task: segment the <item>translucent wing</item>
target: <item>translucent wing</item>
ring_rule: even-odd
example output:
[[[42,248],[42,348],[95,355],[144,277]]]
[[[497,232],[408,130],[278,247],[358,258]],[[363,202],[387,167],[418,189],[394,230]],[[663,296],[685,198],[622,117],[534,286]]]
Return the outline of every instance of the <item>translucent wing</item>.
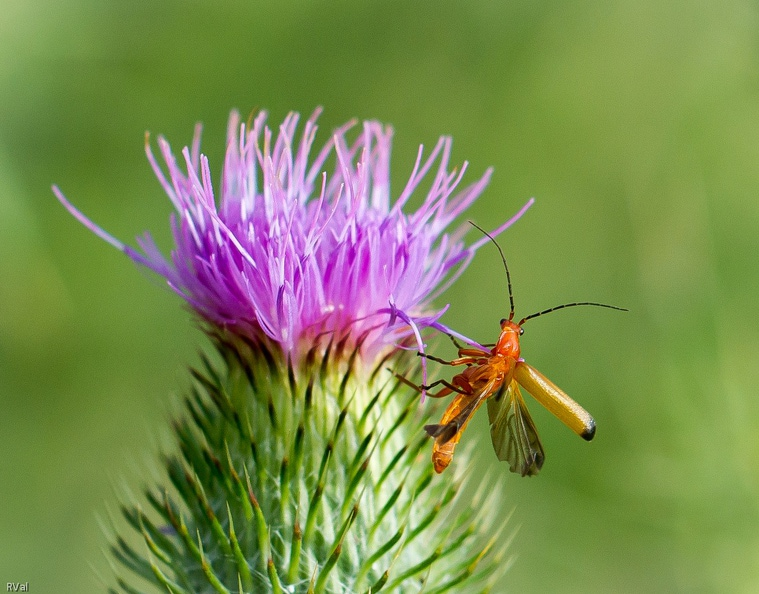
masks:
[[[475,394],[457,394],[445,412],[440,424],[424,426],[426,432],[435,439],[432,456],[434,470],[439,474],[445,470],[452,460],[455,448],[468,421],[475,409],[472,404],[482,400]]]
[[[487,383],[481,391],[471,395],[458,395],[446,411],[440,424],[431,425],[427,425],[423,428],[430,436],[435,437],[438,443],[443,444],[449,441],[457,434],[463,430],[471,417],[482,404],[493,392],[497,384],[495,380]]]
[[[491,438],[495,452],[499,460],[509,462],[511,471],[524,476],[532,476],[538,474],[543,465],[545,454],[536,429],[520,391],[517,383],[513,380],[508,387],[502,387],[497,394],[488,400],[488,411],[491,427]]]
[[[471,417],[487,398],[493,393],[497,379],[487,383],[483,389],[473,394],[458,394],[445,412],[440,424],[427,425],[423,428],[429,435],[435,438],[432,457],[434,469],[438,473],[442,473],[450,463],[453,457],[455,448]]]

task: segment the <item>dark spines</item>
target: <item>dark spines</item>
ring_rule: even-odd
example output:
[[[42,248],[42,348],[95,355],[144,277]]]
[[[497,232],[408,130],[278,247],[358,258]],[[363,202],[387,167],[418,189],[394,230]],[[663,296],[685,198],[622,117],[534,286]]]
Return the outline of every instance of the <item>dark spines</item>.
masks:
[[[280,377],[280,367],[278,363],[278,357],[275,356],[270,348],[270,345],[268,341],[258,340],[252,344],[248,342],[254,357],[261,356],[264,358],[269,372],[272,378]]]
[[[191,373],[193,377],[205,390],[221,413],[229,420],[233,420],[232,412],[233,408],[232,403],[230,402],[221,385],[217,384],[195,369],[190,369]]]
[[[346,368],[338,392],[338,402],[341,406],[345,401],[345,395],[348,382],[355,377],[356,365],[356,361],[358,360],[362,346],[368,335],[368,333],[364,333],[358,340],[348,359]]]
[[[185,474],[184,467],[178,458],[174,457],[164,457],[164,462],[170,482],[179,494],[182,500],[186,500],[192,496],[190,489],[184,478]]]
[[[375,366],[369,377],[369,382],[373,384],[376,380],[377,376],[382,370],[386,368],[390,360],[397,355],[394,351],[389,350],[379,361]]]
[[[456,492],[453,488],[444,493],[442,499],[435,504],[429,511],[419,522],[414,524],[408,533],[407,540],[410,543],[430,527],[438,516],[455,498]],[[427,475],[429,479],[427,485],[432,481],[432,470]]]
[[[253,511],[254,517],[254,525],[258,548],[257,554],[259,565],[259,569],[264,572],[266,571],[266,560],[271,556],[269,528],[267,522],[260,505],[251,485],[250,478],[246,471],[246,483],[248,500]]]
[[[299,491],[298,485],[300,484],[297,479],[302,473],[303,464],[305,428],[301,420],[296,430],[293,443],[291,471],[289,477],[295,477],[296,487],[296,503],[297,501],[297,494]]]
[[[288,382],[290,394],[292,400],[296,399],[298,392],[293,364],[291,357],[288,354],[287,365],[287,372]]]
[[[284,593],[276,567],[272,558],[269,558],[266,565],[267,569],[267,573],[272,590],[273,594],[282,594]]]
[[[489,552],[491,547],[487,547],[482,550],[478,550],[467,558],[464,562],[457,565],[448,572],[455,576],[438,587],[430,590],[428,594],[443,594],[451,592],[457,592],[459,586],[465,582],[472,584],[476,584],[482,581],[492,574],[492,570],[489,567],[485,572],[475,573],[479,565]],[[483,592],[489,591],[484,588]]]
[[[332,456],[334,446],[332,441],[328,441],[323,452],[318,474],[315,488],[313,489],[312,496],[309,502],[308,511],[303,538],[303,546],[310,546],[319,509],[322,503],[322,497],[325,487],[327,479],[327,469]]]
[[[248,442],[249,444],[249,451],[251,456],[251,460],[253,461],[255,467],[262,468],[263,466],[260,461],[260,455],[259,457],[258,447],[255,439],[252,435]]]
[[[458,587],[465,582],[470,585],[480,583],[489,577],[492,573],[492,569],[487,567],[485,571],[476,572],[477,569],[490,552],[493,546],[493,540],[481,548],[478,547],[475,551],[461,562],[453,566],[448,573],[453,575],[454,577],[435,588],[429,590],[429,594],[442,594],[459,591]],[[483,592],[489,591],[486,587]],[[441,556],[445,556],[446,552]]]
[[[390,591],[399,586],[406,580],[414,577],[426,573],[435,562],[441,556],[440,546],[434,552],[417,564],[409,568],[393,579],[387,586]]]
[[[337,534],[332,546],[326,562],[318,575],[314,588],[315,594],[319,594],[324,593],[330,573],[335,566],[342,552],[343,540],[358,514],[359,510],[359,506],[357,502],[353,506],[349,515],[344,521]]]
[[[375,408],[382,394],[381,390],[376,393],[365,407],[356,425],[357,432],[362,435],[366,430],[366,425],[369,417],[371,413]]]
[[[340,411],[336,424],[333,435],[332,441],[335,442],[339,439],[346,417],[348,413],[348,405]]]
[[[383,519],[394,506],[403,491],[406,482],[401,482],[392,493],[373,519],[373,524],[369,531],[368,536],[370,540],[373,538],[375,532],[381,525]]]
[[[344,373],[338,390],[337,399],[338,404],[341,405],[345,402],[346,394],[346,389],[349,382],[353,375],[353,371],[352,367],[348,367],[348,369]]]
[[[347,469],[346,476],[348,479],[348,485],[343,496],[343,504],[341,510],[341,516],[345,516],[354,494],[358,488],[366,473],[369,468],[370,461],[377,445],[377,441],[374,441],[374,446],[367,456],[363,457],[369,445],[373,440],[374,434],[370,433],[362,442],[359,447],[353,460]]]
[[[228,510],[234,509],[238,512],[237,516],[245,530],[243,530],[244,541],[242,546],[246,552],[250,553],[254,550],[253,535],[253,531],[249,529],[251,523],[255,516],[255,510],[252,501],[251,493],[253,492],[250,483],[249,474],[245,468],[245,480],[244,484],[242,478],[238,473],[232,469],[232,475],[237,496],[227,501],[227,506]]]
[[[411,413],[411,408],[407,406],[408,407],[403,408],[393,424],[383,436],[382,439],[381,445],[385,446],[391,438],[396,430],[404,423]]]
[[[234,489],[228,469],[224,469],[221,462],[210,449],[204,448],[203,451],[204,460],[211,476],[216,480],[218,485],[223,488],[227,495],[234,495]]]
[[[193,409],[197,412],[197,418],[202,419],[202,422],[206,423],[215,418],[215,412],[208,400],[209,399],[203,397],[198,389],[198,385],[192,385],[190,388],[192,399],[185,398],[185,402],[192,405]]]
[[[344,360],[344,356],[345,350],[349,343],[351,337],[351,333],[346,331],[339,339],[335,346],[333,355],[332,356],[332,361],[340,361]]]
[[[403,459],[410,466],[427,440],[417,440],[415,444],[411,447],[406,444],[400,448],[386,466],[376,483],[374,488],[375,492],[379,492],[386,480],[390,477],[397,466]]]
[[[346,476],[349,477],[348,485],[343,496],[343,504],[341,510],[341,516],[344,517],[347,513],[349,505],[353,498],[354,493],[356,492],[370,467],[370,463],[378,446],[378,441],[373,439],[375,433],[370,433],[362,442],[350,466]],[[372,448],[361,462],[361,458],[368,447],[373,442]],[[364,489],[368,488],[365,484]]]
[[[155,563],[151,561],[150,566],[153,573],[159,582],[169,594],[191,594],[191,591],[183,588],[174,581],[169,578]]]
[[[345,492],[343,505],[341,511],[341,516],[345,516],[350,501],[353,497],[362,481],[369,467],[369,462],[371,457],[371,453],[364,461],[350,476],[351,477]]]
[[[402,446],[386,466],[375,485],[375,492],[379,492],[382,486],[387,479],[394,471],[400,461],[405,458],[408,448],[407,446]]]
[[[346,469],[348,477],[354,475],[357,469],[362,463],[362,459],[374,437],[375,433],[373,432],[369,432],[360,443],[351,462]]]
[[[276,408],[274,402],[273,395],[269,392],[267,400],[267,411],[270,423],[274,432],[278,429],[278,424]]]
[[[314,385],[313,378],[310,378],[307,385],[304,395],[304,414],[309,412],[312,408],[313,398]]]
[[[389,553],[398,543],[402,537],[406,527],[405,522],[386,542],[381,544],[373,554],[366,559],[359,569],[357,576],[356,583],[362,583],[371,568],[373,568],[377,561]]]
[[[186,552],[195,562],[194,567],[194,571],[197,572],[197,563],[201,561],[202,555],[193,536],[191,536],[183,518],[180,514],[178,517],[177,532],[184,546]]]
[[[284,457],[281,462],[280,468],[279,479],[280,491],[279,495],[280,511],[280,521],[282,525],[286,525],[288,509],[290,504],[290,490],[291,486],[290,473],[290,465],[288,457]]]
[[[429,467],[426,471],[419,475],[416,482],[413,487],[413,492],[419,494],[423,493],[432,483],[433,475],[432,471]]]
[[[322,341],[317,338],[314,343],[308,351],[304,360],[305,366],[305,370],[306,375],[311,375],[315,365],[317,357],[321,349],[321,343]]]
[[[163,496],[163,503],[166,514],[165,516],[178,535],[181,529],[180,512],[172,502],[169,495],[168,490],[165,490]]]
[[[410,568],[406,552],[439,548],[447,537],[436,522],[444,505],[424,506],[433,494],[438,502],[454,499],[455,482],[433,481],[429,464],[420,464],[420,450],[425,446],[417,414],[418,396],[401,389],[392,374],[370,394],[363,396],[366,381],[357,370],[357,345],[329,343],[328,354],[320,361],[321,349],[312,349],[306,357],[309,373],[288,364],[285,356],[277,355],[278,376],[272,376],[270,362],[253,353],[250,341],[229,339],[230,348],[219,364],[203,358],[185,402],[187,420],[173,425],[180,453],[164,460],[173,489],[162,496],[158,490],[145,495],[160,519],[150,522],[131,507],[128,524],[143,535],[144,550],[114,547],[115,558],[167,592],[223,591],[284,592],[294,586],[304,592],[310,580],[315,591],[344,587],[361,593],[371,586],[386,589]],[[349,346],[356,357],[337,363],[330,359],[340,348],[347,355]],[[462,534],[462,525],[454,516],[445,524],[457,538]],[[358,513],[358,503],[372,514]],[[373,369],[376,378],[385,363]],[[344,395],[339,409],[338,390]],[[444,584],[433,580],[429,586]]]
[[[187,473],[187,479],[193,488],[196,501],[198,507],[203,513],[201,517],[204,519],[206,525],[210,530],[210,534],[214,537],[216,545],[220,548],[222,553],[228,556],[232,554],[231,547],[227,536],[207,496],[202,484],[197,480],[197,476]]]
[[[202,410],[197,398],[190,399],[185,397],[184,402],[187,409],[193,422],[207,438],[210,429],[208,421],[209,417],[206,410]],[[198,394],[194,386],[192,389],[194,395]]]
[[[160,527],[159,530],[163,535],[176,535],[176,530],[171,522],[169,514],[165,507],[163,496],[160,496],[151,489],[144,489],[144,495],[149,504],[151,509],[157,513],[165,525]],[[121,509],[124,514],[135,510],[135,508],[129,508],[123,505]],[[167,537],[167,541],[173,545],[173,541]]]
[[[212,564],[211,560],[207,559],[201,547],[201,567],[209,585],[219,594],[232,594],[221,582],[217,574],[217,571]],[[202,541],[200,541],[200,545],[202,548]]]
[[[145,594],[141,591],[133,588],[128,584],[127,585],[126,581],[122,578],[118,576],[116,578],[117,583],[122,590],[127,594]],[[110,588],[108,590],[109,594],[121,594],[114,590]]]
[[[227,506],[227,515],[229,527],[229,536],[234,556],[235,568],[239,577],[240,585],[242,591],[252,592],[254,587],[253,582],[253,577],[245,553],[242,549],[238,540],[235,528],[233,515],[229,506]]]
[[[323,353],[319,373],[322,386],[324,386],[328,380],[330,369],[330,364],[332,353],[334,346],[334,335],[330,335],[329,341]]]
[[[383,589],[389,578],[389,569],[384,571],[380,578],[363,594],[375,594]]]
[[[293,583],[297,581],[298,571],[302,545],[302,540],[303,536],[300,524],[296,515],[293,526],[292,535],[290,554],[290,560],[288,565],[287,578],[289,583]]]
[[[224,343],[217,340],[217,347],[224,357],[229,369],[232,365],[231,360],[233,356],[236,363],[235,366],[240,368],[245,376],[250,388],[256,391],[257,387],[252,365],[246,364],[246,361],[250,359],[250,353],[247,358],[241,353],[241,349],[249,350],[247,345],[243,343],[240,345],[236,346],[231,343]]]
[[[151,582],[153,574],[148,561],[125,541],[122,537],[117,537],[115,543],[110,546],[111,554],[124,566],[131,571]]]
[[[170,562],[172,552],[177,553],[176,549],[169,543],[165,550],[161,544],[166,544],[167,539],[165,537],[161,538],[159,544],[157,537],[163,536],[143,513],[138,516],[138,524],[135,528],[141,532],[146,543],[152,554],[159,560],[165,563]]]

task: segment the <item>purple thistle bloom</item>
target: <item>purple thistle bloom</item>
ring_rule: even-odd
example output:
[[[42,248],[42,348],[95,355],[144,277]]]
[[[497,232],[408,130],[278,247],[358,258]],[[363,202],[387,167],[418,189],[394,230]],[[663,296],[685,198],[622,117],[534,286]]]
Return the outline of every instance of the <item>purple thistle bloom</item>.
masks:
[[[350,335],[354,347],[360,343],[364,357],[371,357],[389,345],[402,343],[414,334],[418,349],[424,348],[420,331],[426,327],[446,329],[437,321],[447,308],[435,310],[431,302],[464,270],[486,237],[468,247],[462,242],[467,226],[446,233],[449,225],[479,197],[490,179],[491,169],[473,183],[456,191],[468,165],[448,171],[452,139],[443,136],[425,159],[421,145],[411,176],[396,200],[391,200],[389,168],[392,128],[367,120],[353,143],[345,137],[355,121],[338,128],[315,156],[310,157],[316,133],[318,109],[306,123],[299,141],[295,136],[299,114],[289,114],[275,135],[266,124],[266,113],[260,113],[249,129],[234,112],[229,120],[226,156],[217,206],[207,157],[199,153],[200,127],[196,128],[192,149],[184,148],[182,170],[164,137],[157,138],[165,172],[146,141],[147,158],[177,211],[170,216],[175,245],[168,260],[147,233],[136,240],[141,252],[120,242],[84,216],[54,187],[55,195],[79,221],[138,263],[158,273],[203,319],[228,331],[257,339],[269,337],[297,360],[322,336],[334,333],[339,337]],[[408,214],[402,211],[424,177],[434,168],[434,180],[419,210]],[[493,237],[513,224],[533,201],[493,232]],[[334,150],[333,174],[323,171]]]

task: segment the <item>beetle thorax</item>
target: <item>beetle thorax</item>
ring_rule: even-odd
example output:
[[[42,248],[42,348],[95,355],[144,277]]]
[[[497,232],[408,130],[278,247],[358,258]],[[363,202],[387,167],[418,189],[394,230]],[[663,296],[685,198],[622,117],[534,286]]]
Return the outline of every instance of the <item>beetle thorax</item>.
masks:
[[[520,355],[520,349],[519,338],[522,332],[520,326],[510,320],[505,319],[501,321],[501,333],[497,342],[492,351],[493,356],[499,356],[518,359]]]

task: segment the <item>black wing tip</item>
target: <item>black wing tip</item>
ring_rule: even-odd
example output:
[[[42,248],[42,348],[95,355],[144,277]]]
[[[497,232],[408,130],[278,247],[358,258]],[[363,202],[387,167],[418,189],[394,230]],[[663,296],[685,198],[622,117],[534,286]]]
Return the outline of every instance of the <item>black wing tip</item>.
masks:
[[[441,431],[444,426],[437,424],[430,424],[424,426],[425,432],[431,437],[436,437]]]
[[[545,456],[543,452],[536,452],[535,457],[535,465],[538,470],[542,469],[545,460]]]
[[[520,471],[521,477],[529,477],[536,476],[542,468],[545,460],[545,455],[541,452],[535,451],[528,461],[527,459]]]
[[[595,421],[591,419],[591,421],[586,429],[582,432],[580,436],[586,441],[590,441],[594,438],[596,431],[596,426]]]
[[[429,436],[435,438],[438,444],[442,445],[448,442],[455,437],[459,430],[459,426],[454,422],[450,422],[446,424],[439,424],[425,425],[424,429]]]
[[[542,469],[545,459],[545,453],[541,450],[534,450],[527,455],[520,463],[515,460],[509,460],[506,458],[498,458],[504,461],[509,461],[509,469],[510,471],[523,477],[529,477],[536,476]]]

